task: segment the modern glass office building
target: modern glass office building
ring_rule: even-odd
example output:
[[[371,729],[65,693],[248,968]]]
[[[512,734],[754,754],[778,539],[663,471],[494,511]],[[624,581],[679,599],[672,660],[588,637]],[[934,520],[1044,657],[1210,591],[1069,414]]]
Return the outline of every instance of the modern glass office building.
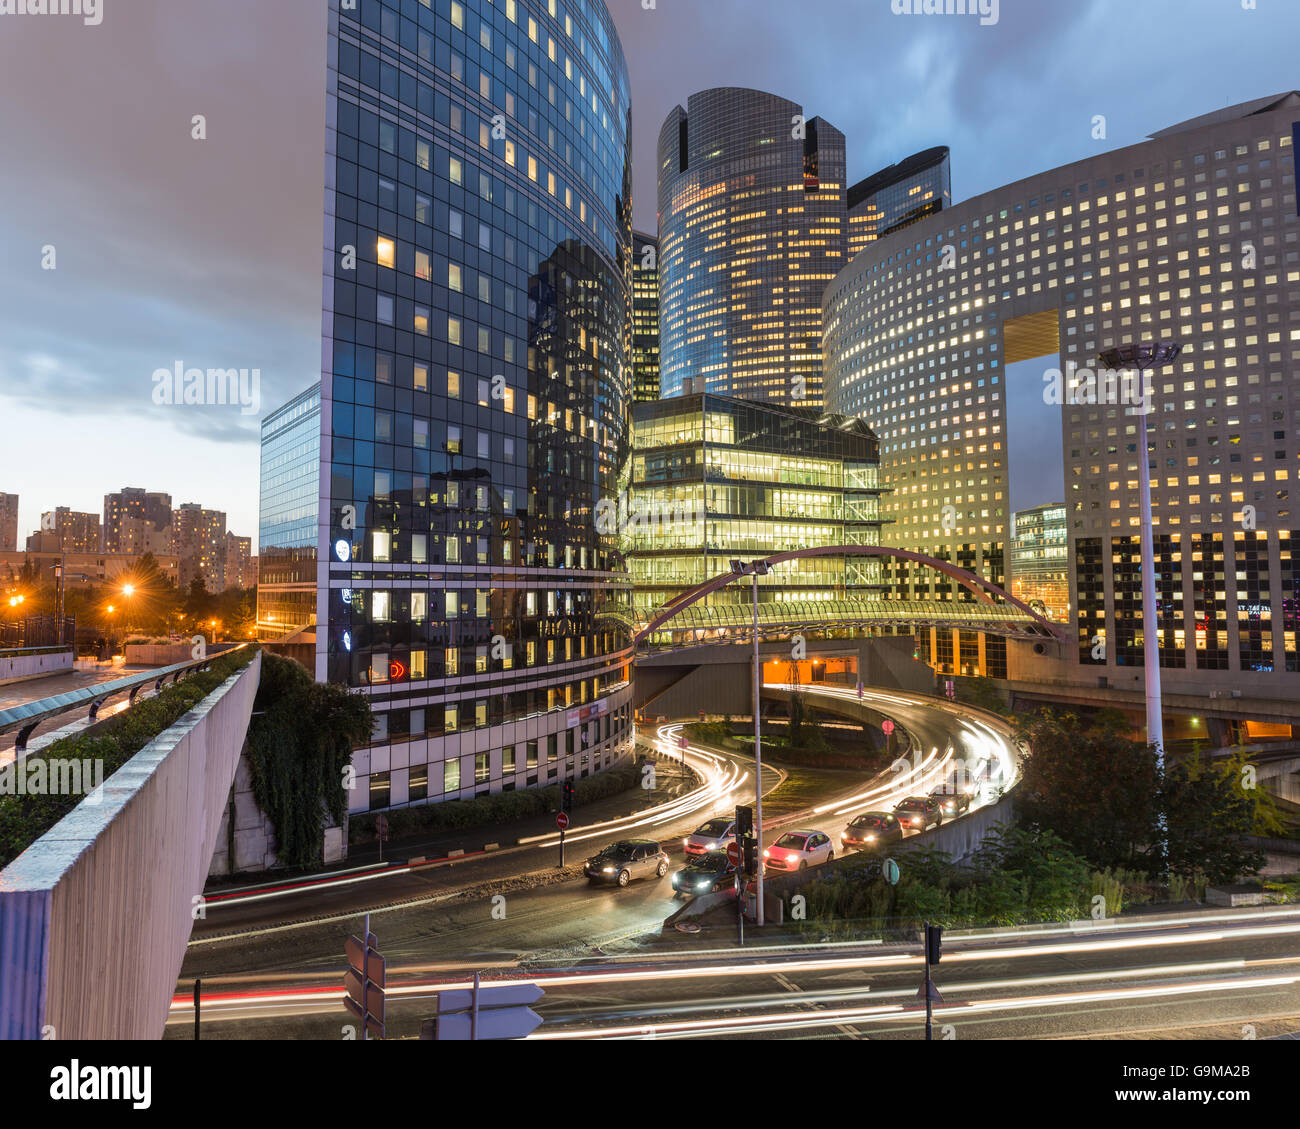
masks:
[[[1231,687],[1269,696],[1290,696],[1300,664],[1296,515],[1291,494],[1300,482],[1300,225],[1297,215],[1293,130],[1300,119],[1300,93],[1290,92],[1211,113],[1158,132],[1145,142],[1036,175],[966,201],[868,246],[826,291],[824,341],[829,409],[865,419],[879,436],[892,543],[952,559],[993,580],[1001,570],[1009,529],[1009,397],[1044,397],[1060,407],[1069,540],[1070,594],[1079,678],[1117,678],[1130,687],[1144,664],[1139,543],[1142,522],[1153,524],[1162,628],[1158,643],[1170,684],[1208,693]],[[1177,363],[1152,378],[1147,401],[1099,378],[1097,355],[1110,347],[1155,338],[1183,343]],[[943,579],[899,570],[896,582],[909,599],[953,587]],[[1152,513],[1140,512],[1137,468],[1147,457],[1152,477]],[[1037,359],[1042,366],[1015,389],[1005,385],[1009,365]],[[1138,410],[1148,409],[1149,449],[1138,452]]]
[[[307,632],[316,625],[321,448],[321,387],[317,383],[264,418],[261,429],[261,456],[257,630],[261,641],[283,641]]]
[[[664,396],[707,392],[795,406],[822,406],[821,307],[822,292],[845,263],[845,142],[843,134],[821,118],[806,119],[799,104],[756,90],[723,87],[691,95],[687,108],[675,107],[662,126],[658,150],[659,163],[661,379]]]
[[[848,222],[848,259],[852,259],[870,243],[888,236],[950,206],[952,202],[950,152],[946,146],[923,151],[883,170],[850,187],[847,194]]]
[[[379,721],[371,745],[355,752],[354,811],[439,801],[586,775],[630,753],[630,643],[624,619],[610,611],[626,591],[615,535],[599,532],[597,507],[617,491],[630,442],[630,286],[632,262],[628,77],[612,19],[601,0],[368,0],[355,11],[330,1],[318,594],[317,676],[364,689]]]
[[[624,537],[639,621],[691,588],[726,572],[732,559],[752,560],[798,549],[881,544],[877,441],[861,421],[714,395],[688,395],[635,407],[634,449]],[[840,602],[875,598],[879,593],[879,562],[865,558],[836,555],[784,563],[760,580],[760,602],[807,606],[806,621],[832,625]],[[696,630],[725,627],[731,620],[723,609],[741,609],[746,624],[752,597],[748,586],[734,586],[717,593],[675,627]]]
[[[1014,514],[1007,569],[1011,594],[1049,618],[1061,622],[1069,622],[1068,522],[1066,505],[1059,503],[1018,511]]]
[[[634,232],[632,328],[632,362],[634,382],[634,399],[638,403],[660,399],[660,346],[658,238]]]

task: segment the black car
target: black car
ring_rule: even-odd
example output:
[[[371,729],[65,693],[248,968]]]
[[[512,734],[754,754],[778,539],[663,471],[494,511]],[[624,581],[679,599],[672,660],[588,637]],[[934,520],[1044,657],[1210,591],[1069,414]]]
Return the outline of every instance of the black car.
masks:
[[[676,895],[696,895],[710,893],[733,886],[737,868],[730,863],[724,851],[714,851],[691,857],[684,868],[673,874],[672,883]]]
[[[904,827],[910,830],[925,831],[943,824],[944,812],[938,800],[932,797],[908,797],[895,806],[894,813]]]
[[[639,839],[619,841],[588,859],[583,870],[590,883],[613,882],[622,887],[627,885],[632,879],[651,876],[664,877],[669,867],[669,859],[657,841]]]
[[[929,797],[939,802],[944,818],[950,819],[966,813],[969,809],[974,797],[971,792],[963,789],[951,788],[947,785],[941,785],[932,790]]]
[[[904,834],[904,827],[898,816],[892,813],[876,811],[861,814],[852,821],[841,835],[843,850],[874,851],[885,845],[902,841]]]

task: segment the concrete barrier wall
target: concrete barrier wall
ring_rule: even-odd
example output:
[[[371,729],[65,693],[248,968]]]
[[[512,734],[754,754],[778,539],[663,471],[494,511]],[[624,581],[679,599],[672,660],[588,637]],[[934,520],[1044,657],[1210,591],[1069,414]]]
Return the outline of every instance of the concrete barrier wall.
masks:
[[[0,874],[0,1038],[156,1039],[161,1037],[192,928],[194,898],[202,894],[221,819],[245,739],[261,671],[261,655],[141,751],[104,783],[101,803],[83,803]]]
[[[188,642],[168,644],[131,644],[124,647],[124,657],[127,666],[168,666],[193,660],[193,643]],[[207,655],[216,655],[233,648],[234,644],[224,643],[213,643],[208,645]]]
[[[70,649],[65,651],[48,652],[30,655],[0,656],[0,685],[34,679],[54,674],[72,671],[75,655]]]

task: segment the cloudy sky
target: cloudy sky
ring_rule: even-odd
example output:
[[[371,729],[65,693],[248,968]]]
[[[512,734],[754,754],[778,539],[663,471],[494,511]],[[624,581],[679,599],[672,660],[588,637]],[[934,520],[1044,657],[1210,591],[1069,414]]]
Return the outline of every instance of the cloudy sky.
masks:
[[[103,494],[133,484],[226,511],[234,531],[257,537],[258,416],[234,407],[200,408],[154,404],[154,371],[175,366],[261,370],[260,409],[271,409],[318,378],[324,99],[325,0],[104,0],[104,22],[91,28],[72,17],[0,16],[0,469],[0,491],[21,494],[24,535],[55,504],[98,512]],[[992,27],[970,17],[894,15],[888,0],[652,0],[611,0],[633,81],[637,225],[655,229],[654,150],[663,116],[697,89],[721,85],[755,86],[792,99],[846,132],[853,179],[934,144],[951,146],[956,200],[1096,152],[1091,119],[1106,115],[1109,148],[1132,144],[1158,129],[1217,108],[1299,87],[1300,2],[1280,0],[1002,0]],[[191,121],[206,116],[207,140],[193,141]],[[56,270],[42,268],[52,246]]]

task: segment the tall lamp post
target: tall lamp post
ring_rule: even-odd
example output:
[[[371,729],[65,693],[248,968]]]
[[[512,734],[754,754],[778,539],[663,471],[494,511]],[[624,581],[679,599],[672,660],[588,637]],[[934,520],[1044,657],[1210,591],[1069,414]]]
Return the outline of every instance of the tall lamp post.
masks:
[[[1145,396],[1145,376],[1147,372],[1161,369],[1173,363],[1182,352],[1182,345],[1174,342],[1149,342],[1123,346],[1103,351],[1098,358],[1105,368],[1116,371],[1135,370],[1139,373],[1139,393],[1143,399],[1139,412],[1138,444],[1139,464],[1142,590],[1147,736],[1156,751],[1158,773],[1163,780],[1164,763],[1161,681],[1151,493],[1148,414],[1152,406],[1147,404]],[[1162,857],[1167,859],[1168,844],[1166,814],[1163,808],[1158,814]]]
[[[761,860],[763,819],[762,806],[763,795],[762,785],[761,734],[761,685],[762,669],[759,646],[758,601],[758,577],[768,575],[771,569],[767,561],[757,561],[747,565],[738,560],[733,560],[730,566],[735,577],[752,576],[753,610],[753,646],[754,650],[753,709],[756,772],[755,833],[758,842],[759,856],[757,882],[756,925],[764,926],[764,868]]]

